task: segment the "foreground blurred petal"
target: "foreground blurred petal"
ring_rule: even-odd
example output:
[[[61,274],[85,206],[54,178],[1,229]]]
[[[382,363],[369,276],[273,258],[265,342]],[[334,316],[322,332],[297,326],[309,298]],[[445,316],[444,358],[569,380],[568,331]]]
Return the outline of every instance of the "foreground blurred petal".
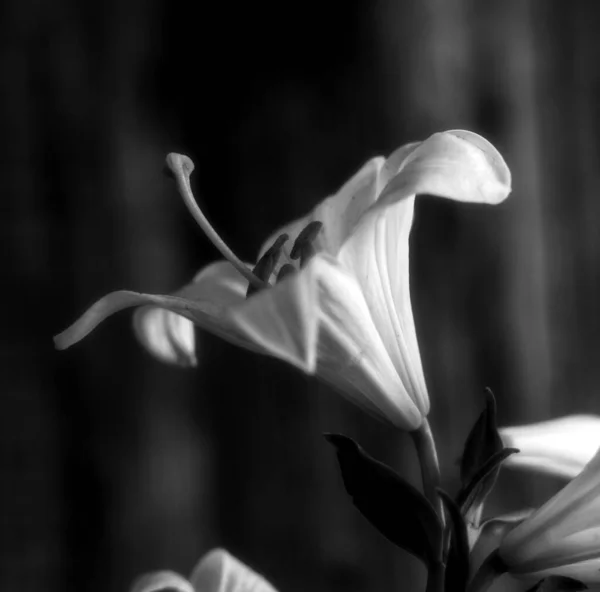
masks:
[[[597,453],[578,476],[545,504],[506,535],[500,544],[499,553],[511,574],[524,577],[542,577],[548,575],[562,575],[578,579],[586,583],[600,583],[600,454]]]
[[[132,586],[130,592],[159,592],[168,590],[169,592],[173,591],[180,592],[196,592],[190,582],[175,572],[167,571],[161,571],[142,576],[137,579]]]
[[[206,555],[195,568],[190,579],[195,592],[277,592],[274,588],[261,576],[223,549],[215,549]]]
[[[501,428],[500,433],[505,446],[518,448],[521,453],[508,457],[503,466],[529,469],[571,479],[577,476],[594,456],[600,446],[600,417],[592,415],[573,415],[529,425]]]
[[[404,429],[413,430],[422,424],[421,413],[410,397],[398,375],[383,341],[374,323],[361,287],[353,276],[336,261],[331,258],[317,256],[310,264],[318,279],[320,319],[318,375],[335,385],[356,404]]]

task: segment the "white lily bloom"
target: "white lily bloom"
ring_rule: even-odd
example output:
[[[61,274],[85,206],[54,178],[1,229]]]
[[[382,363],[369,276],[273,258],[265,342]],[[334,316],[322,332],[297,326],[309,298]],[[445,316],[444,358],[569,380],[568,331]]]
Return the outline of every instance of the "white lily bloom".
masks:
[[[425,141],[402,146],[387,159],[376,157],[365,164],[337,193],[323,201],[309,215],[279,230],[261,249],[261,257],[283,233],[289,238],[281,250],[282,260],[270,271],[276,277],[284,264],[301,268],[272,285],[267,277],[258,279],[223,245],[193,201],[189,179],[194,164],[184,156],[171,155],[167,158],[188,208],[229,261],[219,261],[201,271],[191,284],[173,296],[157,296],[124,291],[111,293],[92,306],[77,322],[54,339],[59,350],[78,342],[106,317],[123,308],[149,304],[136,313],[144,344],[153,354],[169,349],[159,342],[169,339],[159,321],[140,319],[159,307],[181,315],[197,325],[248,349],[275,356],[334,384],[354,402],[406,430],[417,430],[430,409],[410,300],[409,277],[409,236],[413,218],[414,199],[417,194],[430,194],[464,202],[498,204],[510,193],[510,172],[498,151],[482,137],[468,131],[452,131],[434,134]],[[308,245],[302,245],[302,233],[311,223],[322,222],[322,232]],[[298,266],[292,245],[313,251]],[[249,282],[267,287],[246,298]],[[172,355],[161,355],[161,360],[174,359]]]
[[[168,590],[178,592],[277,592],[274,588],[261,576],[223,549],[214,549],[201,559],[188,579],[174,572],[168,571],[159,571],[142,576],[135,581],[130,592],[158,592]]]
[[[577,476],[600,448],[600,417],[592,415],[572,415],[556,419],[528,425],[502,428],[499,431],[505,446],[518,448],[521,452],[510,456],[503,462],[505,467],[523,468],[571,479]]]
[[[507,534],[500,544],[498,554],[508,571],[513,575],[530,579],[540,579],[552,575],[566,576],[579,580],[586,584],[600,584],[600,453],[597,453],[580,474],[540,508],[519,524]]]

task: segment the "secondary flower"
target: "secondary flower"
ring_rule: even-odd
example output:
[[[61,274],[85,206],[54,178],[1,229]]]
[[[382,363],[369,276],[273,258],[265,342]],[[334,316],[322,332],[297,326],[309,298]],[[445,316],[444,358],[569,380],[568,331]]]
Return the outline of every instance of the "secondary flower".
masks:
[[[275,356],[332,383],[357,404],[407,430],[418,429],[429,410],[429,400],[423,373],[410,300],[409,279],[409,238],[416,194],[430,194],[460,201],[498,204],[510,193],[510,172],[498,151],[482,137],[467,131],[436,133],[424,141],[400,147],[387,160],[379,156],[367,162],[336,194],[323,201],[311,213],[276,232],[261,249],[258,264],[250,267],[239,260],[216,234],[194,201],[189,180],[194,165],[187,157],[171,154],[167,159],[187,207],[227,260],[217,262],[200,271],[191,283],[172,296],[159,296],[122,291],[111,293],[94,304],[76,323],[54,339],[61,350],[80,340],[108,315],[130,306],[149,305],[137,312],[136,325],[146,347],[163,359],[174,362],[180,358],[173,336],[165,331],[167,324],[155,307],[181,315],[201,327],[248,349]]]
[[[514,576],[538,579],[553,575],[570,577],[581,581],[586,584],[600,584],[600,453],[597,453],[580,474],[557,494],[508,533],[499,545],[498,554],[506,569]]]
[[[592,415],[572,415],[556,419],[529,425],[503,428],[499,430],[505,446],[518,448],[521,453],[509,456],[503,466],[529,469],[571,479],[577,476],[592,458],[600,446],[600,417]]]
[[[133,585],[130,592],[163,592],[167,590],[174,592],[277,592],[274,588],[261,576],[224,550],[220,549],[215,549],[203,557],[199,562],[188,579],[174,572],[168,571],[160,571],[141,576]]]

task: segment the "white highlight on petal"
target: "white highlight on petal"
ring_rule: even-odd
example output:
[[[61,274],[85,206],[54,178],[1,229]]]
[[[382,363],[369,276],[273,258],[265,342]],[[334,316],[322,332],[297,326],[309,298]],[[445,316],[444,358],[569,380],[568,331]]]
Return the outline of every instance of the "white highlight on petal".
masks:
[[[174,590],[178,592],[196,592],[190,582],[177,573],[170,571],[161,571],[144,575],[138,578],[131,587],[130,592],[159,592],[168,589],[169,591]]]
[[[265,579],[243,563],[223,549],[215,549],[204,556],[194,570],[190,578],[195,592],[277,592]]]
[[[135,333],[142,345],[153,355],[161,361],[185,367],[197,366],[195,343],[194,325],[189,319],[165,309],[147,306],[139,308],[135,311],[133,320]]]
[[[600,417],[592,415],[573,415],[528,425],[500,428],[500,434],[506,447],[517,447],[521,453],[510,456],[503,465],[509,467],[529,469],[569,479],[576,477],[593,457],[600,447]]]
[[[565,575],[593,584],[600,583],[600,453],[597,453],[578,476],[528,518],[507,534],[500,544],[499,553],[513,575],[525,577],[538,578],[548,575]]]

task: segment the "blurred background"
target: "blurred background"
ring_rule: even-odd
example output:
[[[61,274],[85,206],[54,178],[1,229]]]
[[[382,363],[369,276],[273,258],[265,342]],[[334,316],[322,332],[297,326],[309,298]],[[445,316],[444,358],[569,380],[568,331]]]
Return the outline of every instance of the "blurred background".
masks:
[[[72,350],[55,352],[51,339],[99,296],[118,288],[161,293],[172,292],[219,255],[195,225],[162,169],[168,151],[186,152],[196,161],[193,184],[209,218],[242,259],[252,260],[266,235],[337,189],[366,159],[444,129],[467,128],[485,135],[502,151],[513,173],[513,197],[497,208],[467,206],[427,197],[418,200],[412,239],[412,295],[446,489],[457,491],[456,465],[466,434],[481,409],[485,385],[495,390],[502,425],[536,421],[574,412],[599,412],[600,295],[600,69],[600,4],[590,1],[361,0],[246,4],[125,0],[101,2],[6,0],[0,8],[0,93],[3,287],[0,393],[0,590],[33,591],[125,591],[140,572],[168,568],[188,574],[200,556],[214,546],[224,546],[263,573],[283,592],[421,590],[425,573],[420,564],[388,543],[358,514],[344,492],[334,453],[321,437],[323,431],[343,432],[417,483],[418,475],[410,439],[354,409],[332,390],[278,362],[237,349],[205,333],[198,333],[199,368],[190,372],[160,365],[136,345],[128,312],[118,314]],[[560,483],[504,472],[488,510],[493,511],[541,503]],[[506,578],[497,589],[515,589]]]

